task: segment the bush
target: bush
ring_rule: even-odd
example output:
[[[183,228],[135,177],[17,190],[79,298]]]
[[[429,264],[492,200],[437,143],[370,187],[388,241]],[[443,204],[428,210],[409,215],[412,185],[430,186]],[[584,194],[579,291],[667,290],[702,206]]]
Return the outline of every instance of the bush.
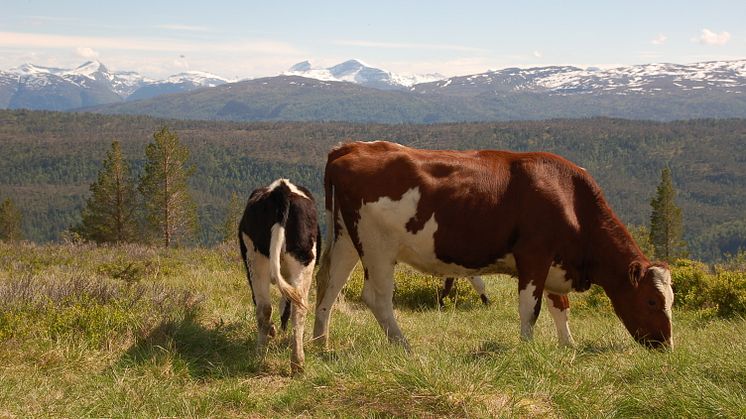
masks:
[[[742,316],[746,315],[746,272],[725,270],[721,266],[713,273],[702,263],[689,260],[678,260],[672,266],[672,285],[674,290],[676,306],[690,309],[711,311],[718,316],[725,317]]]

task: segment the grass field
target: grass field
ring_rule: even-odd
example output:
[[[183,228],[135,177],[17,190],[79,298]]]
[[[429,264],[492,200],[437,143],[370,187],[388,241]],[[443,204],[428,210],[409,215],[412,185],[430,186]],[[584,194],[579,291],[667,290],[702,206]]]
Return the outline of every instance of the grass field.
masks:
[[[572,295],[571,325],[577,345],[573,348],[559,348],[552,321],[546,310],[539,318],[534,342],[520,342],[515,280],[505,277],[486,278],[492,305],[483,308],[464,280],[459,286],[459,297],[440,311],[435,304],[437,278],[425,278],[405,268],[399,269],[396,302],[398,319],[414,350],[410,355],[388,344],[370,312],[359,303],[357,274],[333,317],[329,352],[308,344],[305,375],[290,377],[288,334],[280,334],[270,345],[264,361],[257,358],[254,349],[256,329],[251,298],[235,248],[165,250],[141,247],[48,246],[0,244],[0,417],[275,417],[279,416],[406,417],[456,416],[490,417],[746,417],[746,320],[739,318],[724,320],[707,311],[674,311],[675,350],[669,352],[649,351],[637,345],[606,305],[588,304],[588,295]],[[309,335],[314,320],[311,315],[307,327]],[[413,289],[411,283],[430,285]]]

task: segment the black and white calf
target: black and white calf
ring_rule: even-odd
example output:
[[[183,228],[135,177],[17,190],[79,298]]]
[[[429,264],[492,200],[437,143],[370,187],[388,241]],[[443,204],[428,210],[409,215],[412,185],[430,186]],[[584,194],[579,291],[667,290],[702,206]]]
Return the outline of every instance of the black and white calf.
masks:
[[[285,179],[278,179],[268,186],[252,191],[239,226],[239,240],[241,253],[255,305],[258,328],[257,349],[262,354],[268,338],[275,335],[275,328],[271,321],[272,307],[270,297],[270,283],[276,283],[282,295],[281,320],[284,329],[292,310],[293,342],[291,365],[293,372],[302,372],[304,362],[303,339],[304,327],[307,310],[307,298],[319,249],[319,231],[315,201],[308,190]]]

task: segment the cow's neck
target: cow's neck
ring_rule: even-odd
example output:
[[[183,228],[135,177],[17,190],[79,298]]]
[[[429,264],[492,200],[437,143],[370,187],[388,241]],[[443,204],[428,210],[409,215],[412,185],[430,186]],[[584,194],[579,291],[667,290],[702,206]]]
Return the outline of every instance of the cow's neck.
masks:
[[[593,256],[589,274],[592,282],[602,286],[610,298],[614,299],[615,295],[624,290],[630,285],[629,278],[629,268],[631,263],[638,262],[646,269],[650,263],[622,224],[615,216],[611,215],[596,224],[597,230],[593,232],[589,250]]]

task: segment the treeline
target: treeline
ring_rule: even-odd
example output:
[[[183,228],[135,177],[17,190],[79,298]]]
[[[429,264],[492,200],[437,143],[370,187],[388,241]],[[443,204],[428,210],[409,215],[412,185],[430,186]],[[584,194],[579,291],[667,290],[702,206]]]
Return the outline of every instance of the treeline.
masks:
[[[37,241],[58,240],[60,232],[80,222],[80,214],[112,141],[118,140],[134,177],[141,176],[145,163],[143,152],[154,132],[167,125],[190,150],[194,172],[187,183],[197,206],[200,229],[197,241],[208,244],[221,240],[229,199],[234,192],[242,203],[252,190],[278,177],[286,177],[307,186],[319,199],[322,195],[322,173],[327,151],[340,141],[385,139],[420,148],[540,150],[559,153],[587,169],[601,185],[613,208],[627,225],[648,225],[651,212],[650,203],[664,167],[670,167],[683,216],[684,236],[692,256],[704,260],[715,260],[746,246],[746,132],[746,120],[699,120],[664,123],[596,118],[592,119],[425,125],[392,125],[336,123],[250,123],[161,120],[137,116],[113,116],[21,111],[0,111],[0,200],[10,196],[24,215],[23,232],[27,238]]]

